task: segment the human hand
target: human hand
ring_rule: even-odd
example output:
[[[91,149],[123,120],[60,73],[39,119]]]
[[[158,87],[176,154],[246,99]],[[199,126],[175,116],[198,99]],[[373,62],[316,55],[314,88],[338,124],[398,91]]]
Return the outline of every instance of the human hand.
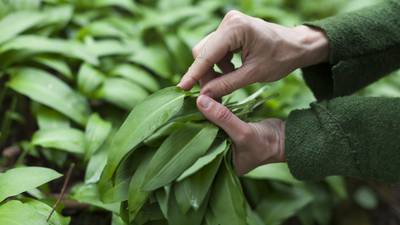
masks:
[[[236,172],[238,175],[242,175],[262,164],[285,161],[284,150],[285,126],[284,121],[277,119],[267,119],[257,123],[247,123],[241,120],[220,103],[205,95],[200,95],[197,100],[197,106],[206,118],[220,127],[229,135],[233,142],[232,151],[233,149],[233,160]]]
[[[230,11],[226,15],[217,29],[198,43],[192,50],[195,60],[178,85],[185,90],[190,90],[198,81],[202,87],[201,93],[214,98],[221,97],[249,84],[259,82],[270,82],[280,79],[296,69],[319,63],[327,60],[329,48],[327,39],[321,31],[315,30],[305,26],[290,28],[267,22],[257,18],[251,17],[237,11]],[[242,62],[242,66],[236,70],[231,62],[233,53],[241,51]],[[223,73],[220,77],[212,68],[216,63]]]

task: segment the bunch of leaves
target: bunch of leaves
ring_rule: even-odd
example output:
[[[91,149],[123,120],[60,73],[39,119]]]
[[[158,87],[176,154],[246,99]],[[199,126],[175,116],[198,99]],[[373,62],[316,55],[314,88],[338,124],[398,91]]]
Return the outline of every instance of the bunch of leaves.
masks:
[[[296,25],[305,20],[317,19],[337,13],[346,2],[339,0],[325,0],[317,2],[284,0],[263,1],[209,0],[177,0],[171,1],[149,0],[135,1],[125,0],[0,0],[0,148],[4,157],[0,158],[0,170],[10,172],[16,167],[28,167],[19,174],[5,177],[1,187],[12,191],[17,183],[20,191],[2,195],[5,199],[0,202],[1,217],[17,223],[46,224],[40,215],[47,214],[60,191],[60,185],[46,184],[52,177],[40,182],[40,177],[29,173],[31,166],[49,167],[61,172],[66,170],[71,162],[76,163],[76,175],[69,186],[69,193],[56,210],[70,216],[68,207],[76,207],[88,214],[100,211],[112,216],[112,224],[123,224],[124,220],[136,223],[162,223],[171,218],[197,217],[202,206],[209,223],[225,223],[214,216],[222,210],[238,210],[238,215],[244,215],[242,206],[228,209],[225,201],[245,202],[247,216],[227,218],[230,224],[247,219],[249,224],[278,224],[293,216],[298,216],[305,225],[317,221],[322,224],[329,223],[331,208],[345,195],[343,179],[330,178],[323,182],[311,183],[298,182],[291,177],[286,164],[267,165],[256,169],[239,180],[232,172],[229,157],[229,142],[224,134],[206,122],[194,108],[193,94],[183,93],[181,108],[163,115],[156,128],[147,126],[148,121],[142,123],[143,129],[133,133],[128,132],[131,126],[124,125],[123,119],[129,111],[136,109],[147,96],[163,87],[174,85],[191,63],[191,48],[202,38],[217,27],[224,14],[231,9],[239,9],[250,15],[286,25]],[[162,183],[154,184],[161,175],[154,168],[152,182],[145,187],[155,188],[149,195],[141,186],[147,169],[142,161],[161,171],[165,165],[151,163],[158,149],[169,137],[205,135],[205,132],[217,132],[209,147],[196,150],[189,167],[177,177],[171,178],[178,173],[166,168],[170,177]],[[313,99],[303,82],[298,71],[286,79],[270,85],[270,93],[280,93],[278,97],[271,99],[254,110],[252,101],[244,108],[231,108],[245,119],[254,120],[271,116],[285,117],[292,109],[307,106]],[[235,92],[224,101],[227,105],[244,100],[263,86],[256,84]],[[197,184],[204,177],[209,177],[210,189],[201,202],[198,198],[202,186]],[[15,177],[23,179],[37,177],[34,186],[16,182]],[[176,148],[158,157],[163,159],[177,153]],[[49,224],[67,224],[70,221],[56,222],[52,216]],[[180,170],[190,164],[185,150],[182,157],[188,161]],[[231,193],[221,192],[220,187],[230,187]],[[369,1],[352,1],[352,7]],[[240,56],[236,56],[233,62],[240,67]],[[80,220],[73,213],[72,224]],[[114,148],[120,145],[121,150],[117,155]],[[206,174],[215,172],[213,180]],[[148,106],[158,112],[159,106]],[[261,91],[260,98],[268,96]],[[187,188],[194,186],[193,193]],[[104,178],[99,182],[102,173]]]
[[[247,203],[239,180],[232,168],[229,138],[216,127],[208,122],[197,110],[195,103],[196,94],[183,91],[175,87],[170,87],[156,92],[133,109],[114,136],[108,148],[108,161],[99,183],[100,195],[104,202],[121,204],[119,215],[128,224],[145,224],[152,221],[174,225],[187,224],[231,224],[246,225],[251,218],[247,215],[250,208]],[[239,116],[244,118],[267,99],[258,99],[261,91],[239,102],[232,102],[226,101],[226,105]]]

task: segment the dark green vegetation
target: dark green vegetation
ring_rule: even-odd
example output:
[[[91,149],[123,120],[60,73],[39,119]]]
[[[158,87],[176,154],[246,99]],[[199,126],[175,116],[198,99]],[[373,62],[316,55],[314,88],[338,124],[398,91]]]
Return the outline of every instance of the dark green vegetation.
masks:
[[[368,213],[377,207],[380,195],[379,207],[389,215],[379,213],[379,218],[390,218],[392,195],[385,189],[350,180],[347,184],[341,177],[331,177],[319,182],[299,182],[291,176],[285,164],[263,166],[238,179],[232,171],[228,141],[223,133],[205,121],[194,107],[195,92],[187,93],[171,88],[164,89],[142,102],[146,97],[162,88],[174,85],[192,62],[190,47],[215,28],[226,11],[235,8],[255,16],[288,25],[297,25],[302,21],[325,17],[372,2],[361,0],[348,3],[344,0],[299,1],[283,0],[238,1],[150,0],[146,1],[114,0],[12,0],[1,0],[0,6],[0,150],[2,154],[0,164],[0,225],[17,224],[25,225],[110,224],[169,224],[193,224],[247,224],[251,225],[291,223],[298,224],[353,224],[370,224]],[[307,106],[313,99],[297,72],[283,81],[267,86],[266,91],[257,92],[257,101],[247,97],[263,86],[254,85],[236,92],[224,99],[226,104],[248,121],[271,116],[285,117],[291,109]],[[400,96],[400,84],[398,76],[393,76],[365,90],[359,94]],[[278,97],[273,98],[256,108],[251,107],[274,93],[279,93]],[[70,178],[63,199],[60,194],[66,176]],[[57,199],[61,200],[55,213],[46,221]],[[234,105],[239,101],[248,101],[248,105]],[[240,57],[236,57],[233,62],[238,66]],[[69,177],[68,168],[73,168]]]

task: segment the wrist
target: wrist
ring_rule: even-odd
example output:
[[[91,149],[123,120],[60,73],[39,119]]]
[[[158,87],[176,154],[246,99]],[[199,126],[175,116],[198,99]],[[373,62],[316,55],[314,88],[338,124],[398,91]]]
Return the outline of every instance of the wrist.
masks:
[[[302,25],[297,27],[293,28],[299,38],[298,40],[302,50],[301,61],[300,59],[301,65],[298,67],[301,68],[329,61],[329,41],[325,33],[321,30],[307,26]]]

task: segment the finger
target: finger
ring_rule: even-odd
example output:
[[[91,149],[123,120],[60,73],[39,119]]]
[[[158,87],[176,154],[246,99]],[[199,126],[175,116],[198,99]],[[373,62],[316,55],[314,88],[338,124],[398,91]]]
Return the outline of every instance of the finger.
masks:
[[[181,81],[178,85],[183,89],[188,90],[192,88],[194,84],[196,84],[209,70],[213,68],[214,64],[218,63],[229,51],[231,48],[231,44],[226,40],[233,40],[226,37],[230,35],[230,32],[217,31],[208,39],[202,48],[200,53],[195,59],[195,60],[187,72],[183,77]],[[238,47],[234,46],[235,50]]]
[[[225,74],[232,72],[235,68],[232,62],[231,61],[234,53],[230,52],[218,63],[217,64],[221,71]]]
[[[212,32],[205,37],[198,43],[192,48],[192,53],[194,60],[201,52],[201,50],[204,46],[207,41],[215,32]]]
[[[200,79],[199,84],[200,82],[200,87],[204,87],[208,82],[214,79],[218,76],[218,73],[213,70],[211,70],[207,72],[206,75],[205,75]]]
[[[229,73],[209,81],[201,90],[201,94],[209,96],[213,98],[224,96],[230,93],[251,83],[250,75],[251,71],[248,67],[242,67]]]
[[[197,105],[199,109],[207,119],[214,123],[218,126],[222,128],[233,140],[241,139],[242,133],[249,130],[249,125],[241,120],[231,112],[224,106],[213,99],[209,97],[204,95],[200,95],[197,99]]]

